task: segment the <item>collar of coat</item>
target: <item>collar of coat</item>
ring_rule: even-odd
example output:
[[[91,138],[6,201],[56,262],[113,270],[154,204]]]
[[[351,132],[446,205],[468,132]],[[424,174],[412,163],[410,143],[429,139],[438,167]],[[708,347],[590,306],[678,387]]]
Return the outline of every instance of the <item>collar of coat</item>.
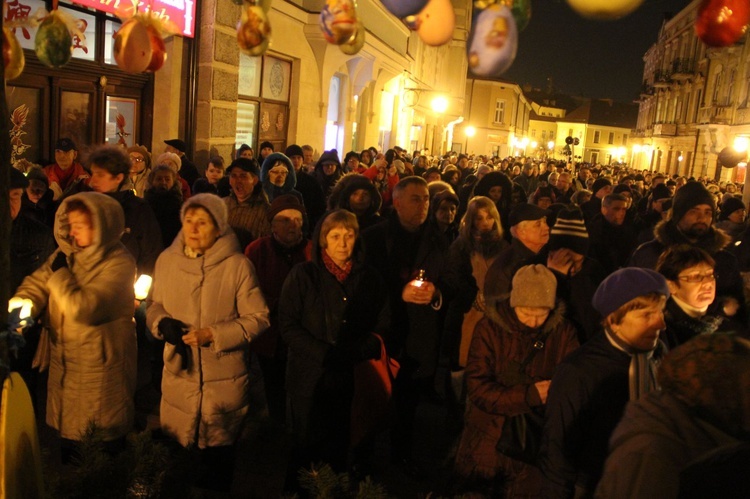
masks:
[[[678,244],[683,244],[694,245],[713,255],[728,246],[731,242],[731,236],[727,235],[724,231],[715,227],[711,226],[706,234],[700,239],[694,243],[688,240],[679,230],[673,220],[667,220],[658,223],[654,229],[655,239],[665,246],[672,246]]]
[[[509,300],[504,300],[495,307],[486,307],[485,315],[491,322],[506,331],[522,331],[530,329],[519,321],[513,309],[510,305]],[[565,303],[559,299],[556,303],[555,308],[551,310],[547,319],[537,331],[540,333],[553,331],[560,326],[564,319],[565,309]]]

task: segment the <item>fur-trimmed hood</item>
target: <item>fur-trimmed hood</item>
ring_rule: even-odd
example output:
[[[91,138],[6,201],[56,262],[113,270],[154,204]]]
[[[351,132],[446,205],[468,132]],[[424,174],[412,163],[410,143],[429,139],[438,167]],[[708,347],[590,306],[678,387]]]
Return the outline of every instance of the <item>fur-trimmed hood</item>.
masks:
[[[514,332],[533,331],[529,327],[521,323],[516,316],[509,302],[509,298],[499,303],[496,307],[488,306],[485,311],[485,316],[492,322],[504,330]],[[557,300],[555,308],[551,310],[550,314],[547,319],[540,328],[533,330],[542,333],[550,333],[560,326],[565,319],[565,304],[561,300]]]
[[[371,181],[362,174],[352,173],[347,173],[341,177],[332,189],[328,202],[328,210],[333,210],[341,208],[351,211],[349,202],[349,198],[353,192],[359,189],[363,189],[369,192],[371,199],[371,204],[365,216],[372,216],[380,211],[382,203],[382,197]]]
[[[731,244],[732,238],[722,230],[711,225],[707,234],[695,243],[688,240],[679,230],[673,220],[666,220],[658,223],[654,229],[654,235],[656,240],[666,247],[681,244],[695,245],[712,255],[724,249]]]

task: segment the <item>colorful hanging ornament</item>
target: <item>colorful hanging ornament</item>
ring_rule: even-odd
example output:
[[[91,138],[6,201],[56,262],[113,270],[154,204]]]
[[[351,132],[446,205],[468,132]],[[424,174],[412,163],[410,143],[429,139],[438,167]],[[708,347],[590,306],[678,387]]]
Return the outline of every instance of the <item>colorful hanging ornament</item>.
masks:
[[[473,4],[475,12],[481,11],[493,5],[504,6],[511,10],[515,20],[518,32],[523,31],[527,26],[531,18],[532,11],[531,4],[531,0],[474,0]]]
[[[353,0],[327,0],[320,13],[319,20],[320,27],[325,39],[330,43],[338,45],[346,43],[354,37],[357,27],[357,19],[356,6]]]
[[[587,18],[599,20],[615,20],[630,14],[642,4],[644,0],[567,0],[570,7],[580,15]]]
[[[356,27],[355,32],[351,39],[345,43],[339,46],[340,50],[347,55],[355,55],[363,48],[365,41],[366,34],[366,30],[362,23],[358,22]]]
[[[497,77],[506,71],[512,64],[516,56],[518,45],[518,32],[513,15],[507,7],[500,5],[494,5],[476,14],[469,40],[467,45],[468,55],[468,63],[470,71],[477,76],[484,77]]]
[[[140,73],[145,71],[151,63],[153,55],[153,51],[151,39],[145,23],[140,16],[135,16],[124,23],[116,33],[113,52],[115,60],[118,66],[124,71],[132,73]]]
[[[414,15],[422,11],[429,2],[429,0],[380,0],[385,8],[394,15],[399,18],[403,18]]]
[[[238,45],[243,52],[250,56],[255,56],[262,55],[267,50],[270,40],[271,32],[271,28],[266,15],[262,8],[258,6],[249,6],[243,10],[242,16],[237,27],[237,33]]]
[[[417,13],[417,33],[421,40],[428,45],[435,46],[439,46],[449,42],[452,39],[456,21],[454,8],[450,0],[430,0],[421,12]]]
[[[750,22],[750,2],[746,0],[704,0],[699,7],[695,25],[696,34],[706,45],[714,47],[724,47],[733,45],[744,35]]]
[[[4,75],[6,80],[12,80],[21,75],[25,65],[25,58],[23,50],[20,44],[10,28],[3,27],[2,51],[4,62]]]
[[[40,61],[47,66],[54,68],[62,67],[70,61],[73,52],[71,26],[75,26],[74,21],[67,15],[57,10],[54,10],[44,17],[38,28],[35,38],[35,52]]]
[[[152,51],[152,57],[146,69],[147,72],[154,72],[159,70],[167,60],[167,56],[165,43],[157,24],[155,23],[149,23],[146,27],[150,40]]]

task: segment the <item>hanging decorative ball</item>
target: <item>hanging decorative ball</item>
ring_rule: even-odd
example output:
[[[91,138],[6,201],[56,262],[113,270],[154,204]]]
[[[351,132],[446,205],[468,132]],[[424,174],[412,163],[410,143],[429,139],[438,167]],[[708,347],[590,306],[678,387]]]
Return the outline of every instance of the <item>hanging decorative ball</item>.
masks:
[[[527,27],[532,15],[532,11],[531,0],[505,0],[508,3],[512,5],[505,5],[510,7],[512,13],[516,22],[518,32],[522,32]]]
[[[261,7],[255,6],[249,6],[243,12],[237,28],[237,33],[238,45],[243,52],[250,56],[256,56],[261,55],[267,50],[270,40],[271,32],[271,28],[265,13]]]
[[[366,30],[362,23],[358,21],[356,28],[355,33],[351,39],[345,43],[339,46],[340,50],[347,55],[354,55],[358,53],[363,47],[365,42]]]
[[[380,0],[385,8],[394,15],[399,18],[404,18],[418,13],[423,10],[430,0]]]
[[[750,22],[750,3],[746,0],[703,0],[699,7],[695,25],[696,35],[707,45],[713,47],[724,47],[733,45],[744,35]]]
[[[62,67],[70,61],[73,52],[72,37],[67,22],[59,11],[55,10],[46,16],[39,26],[35,38],[35,52],[40,61],[48,67],[57,68]]]
[[[413,16],[408,16],[403,19],[402,20],[411,31],[417,31],[419,27],[419,19],[417,15],[411,15]]]
[[[740,152],[736,150],[732,147],[724,147],[720,152],[718,156],[718,160],[721,165],[726,168],[733,168],[737,166],[739,162],[745,160],[746,156],[746,152]]]
[[[642,4],[644,0],[567,0],[570,7],[580,15],[587,18],[599,20],[615,20],[630,14]]]
[[[152,52],[152,57],[146,69],[147,72],[155,72],[159,70],[167,60],[166,46],[163,38],[157,27],[153,24],[149,24],[146,29],[149,36]]]
[[[507,7],[499,5],[493,5],[475,15],[472,32],[467,46],[468,54],[468,63],[470,71],[477,76],[486,77],[499,76],[511,66],[516,56],[518,44],[518,32],[513,15]]]
[[[450,0],[430,0],[421,12],[417,13],[417,33],[419,37],[425,44],[433,46],[439,46],[449,42],[453,37],[456,21],[454,8]]]
[[[319,20],[320,27],[325,39],[330,43],[340,45],[349,41],[354,37],[357,26],[357,17],[355,5],[352,0],[327,0],[320,13]]]
[[[131,73],[140,73],[145,71],[151,63],[153,55],[153,51],[151,39],[145,23],[139,17],[133,17],[124,23],[117,32],[115,36],[114,49],[114,57],[118,67],[124,71]]]
[[[25,65],[25,58],[22,47],[13,33],[8,27],[3,27],[2,51],[4,62],[4,75],[6,80],[12,80],[21,75]]]

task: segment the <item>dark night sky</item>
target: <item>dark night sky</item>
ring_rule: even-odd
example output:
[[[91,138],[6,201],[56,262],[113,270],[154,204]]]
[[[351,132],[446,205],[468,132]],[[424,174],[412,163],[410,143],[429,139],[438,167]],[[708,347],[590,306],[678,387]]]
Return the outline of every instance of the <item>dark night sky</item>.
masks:
[[[521,84],[528,83],[537,88],[545,89],[547,77],[552,77],[556,90],[566,94],[597,98],[611,98],[617,101],[630,102],[637,97],[641,86],[644,66],[642,58],[648,48],[655,43],[666,12],[677,13],[689,4],[691,0],[647,0],[632,14],[616,21],[596,21],[582,18],[572,10],[564,0],[533,0],[532,5],[532,17],[527,27],[519,36],[519,46],[514,65],[501,77]]]

